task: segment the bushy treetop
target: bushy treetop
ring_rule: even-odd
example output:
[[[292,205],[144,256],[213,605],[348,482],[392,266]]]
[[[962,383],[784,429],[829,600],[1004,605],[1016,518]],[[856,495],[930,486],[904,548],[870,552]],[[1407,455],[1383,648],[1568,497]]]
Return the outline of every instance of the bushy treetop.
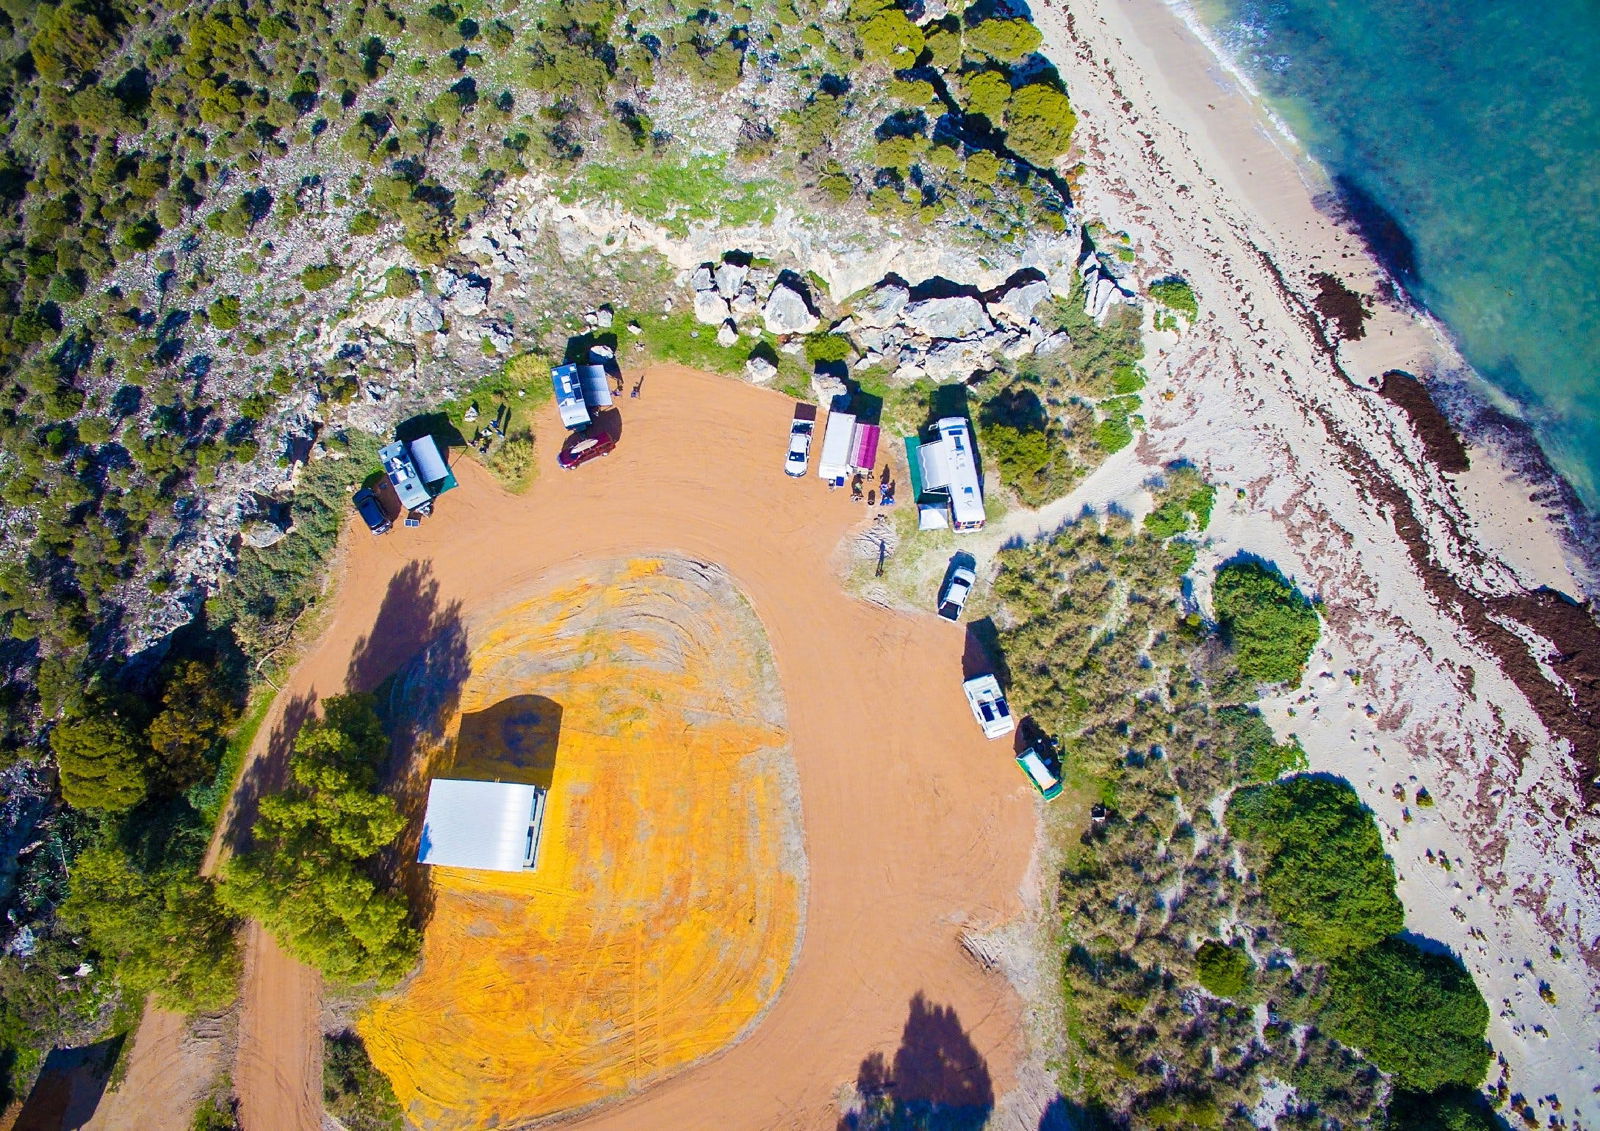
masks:
[[[1235,791],[1226,810],[1229,830],[1245,842],[1271,909],[1284,926],[1290,945],[1307,958],[1330,959],[1368,947],[1403,928],[1405,915],[1395,892],[1393,861],[1385,854],[1376,822],[1347,781],[1302,775]]]
[[[1483,1037],[1489,1018],[1488,1008],[1470,974],[1454,956],[1428,952],[1403,939],[1392,938],[1330,965],[1328,1027],[1339,1040],[1362,1051],[1372,1062],[1404,1086],[1426,1092],[1451,1084],[1474,1086],[1483,1082],[1491,1052]]]
[[[1258,681],[1297,685],[1321,631],[1315,606],[1277,571],[1256,561],[1230,562],[1218,570],[1213,585],[1213,599],[1217,615],[1243,674]]]

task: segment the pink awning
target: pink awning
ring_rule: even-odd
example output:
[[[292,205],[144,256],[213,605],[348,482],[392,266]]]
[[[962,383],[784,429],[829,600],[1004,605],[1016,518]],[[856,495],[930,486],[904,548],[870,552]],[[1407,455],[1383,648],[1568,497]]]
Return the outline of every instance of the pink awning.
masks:
[[[880,431],[879,426],[857,423],[853,439],[851,465],[855,470],[864,474],[870,474],[876,467],[876,460]]]

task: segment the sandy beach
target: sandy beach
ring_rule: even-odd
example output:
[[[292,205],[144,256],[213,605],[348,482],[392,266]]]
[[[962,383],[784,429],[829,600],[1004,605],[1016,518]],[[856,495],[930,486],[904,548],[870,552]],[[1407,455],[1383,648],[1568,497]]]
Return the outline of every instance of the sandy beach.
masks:
[[[1086,166],[1078,202],[1085,216],[1131,234],[1146,281],[1172,272],[1189,280],[1200,299],[1200,323],[1182,334],[1154,335],[1140,460],[1151,469],[1177,458],[1196,463],[1221,491],[1202,567],[1246,551],[1271,559],[1324,602],[1325,634],[1303,687],[1265,706],[1278,732],[1300,737],[1314,770],[1346,776],[1378,815],[1399,873],[1409,932],[1458,953],[1491,1003],[1490,1038],[1513,1093],[1559,1098],[1573,1126],[1595,1125],[1591,1087],[1599,1060],[1588,1006],[1600,985],[1595,831],[1583,800],[1588,716],[1553,665],[1560,650],[1512,620],[1510,603],[1545,585],[1580,599],[1593,591],[1589,566],[1574,555],[1559,512],[1530,502],[1536,488],[1494,451],[1471,444],[1472,470],[1452,476],[1437,470],[1405,412],[1375,391],[1384,372],[1396,369],[1425,378],[1460,371],[1462,362],[1433,321],[1402,302],[1358,236],[1343,225],[1321,176],[1273,125],[1260,103],[1162,0],[1078,0],[1046,4],[1033,13],[1080,113],[1079,141]],[[1373,307],[1362,341],[1342,341],[1316,309],[1319,273],[1333,274]],[[1111,464],[1075,494],[1084,503],[1124,500],[1136,476]],[[1550,709],[1548,687],[1568,709]],[[1505,634],[1526,642],[1519,657]],[[1419,786],[1435,804],[1417,806]]]

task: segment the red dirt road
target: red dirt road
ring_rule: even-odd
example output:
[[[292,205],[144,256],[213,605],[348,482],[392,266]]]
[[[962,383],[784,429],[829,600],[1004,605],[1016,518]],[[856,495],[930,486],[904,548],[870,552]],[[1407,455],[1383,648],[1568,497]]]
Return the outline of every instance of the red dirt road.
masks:
[[[1036,826],[1031,793],[1011,761],[1010,741],[984,741],[961,695],[965,633],[931,615],[907,616],[847,597],[828,563],[864,511],[811,476],[799,482],[781,473],[792,401],[766,390],[677,367],[651,368],[640,400],[622,400],[623,434],[614,454],[571,472],[554,467],[554,414],[541,439],[540,481],[524,497],[506,497],[474,463],[458,461],[461,489],[444,497],[420,529],[400,528],[379,539],[354,532],[325,633],[285,685],[245,771],[273,781],[297,703],[379,682],[419,650],[446,610],[472,629],[552,572],[568,574],[585,560],[669,552],[721,564],[743,589],[768,632],[786,701],[801,789],[809,884],[802,953],[780,998],[747,1040],[582,1122],[585,1127],[823,1127],[837,1120],[836,1097],[871,1052],[893,1058],[914,997],[950,1008],[982,1058],[996,1099],[1010,1087],[1019,1034],[1019,1001],[1001,977],[981,971],[958,945],[962,929],[990,927],[1015,916]],[[236,1077],[246,1131],[283,1131],[320,1126],[317,980],[252,929]],[[384,605],[393,578],[426,570],[414,608]]]

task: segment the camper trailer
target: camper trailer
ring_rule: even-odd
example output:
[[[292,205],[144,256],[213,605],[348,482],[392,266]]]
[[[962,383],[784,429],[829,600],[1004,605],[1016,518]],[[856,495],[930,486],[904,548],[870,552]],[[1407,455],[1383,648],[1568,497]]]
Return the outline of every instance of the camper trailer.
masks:
[[[396,441],[380,449],[379,455],[384,470],[402,506],[406,511],[427,515],[431,510],[433,497],[429,492],[422,477],[405,444]]]
[[[908,459],[919,506],[919,524],[923,529],[947,526],[960,533],[982,529],[986,521],[976,450],[968,421],[960,417],[945,417],[934,423],[935,439],[922,441],[910,436],[906,442]]]

